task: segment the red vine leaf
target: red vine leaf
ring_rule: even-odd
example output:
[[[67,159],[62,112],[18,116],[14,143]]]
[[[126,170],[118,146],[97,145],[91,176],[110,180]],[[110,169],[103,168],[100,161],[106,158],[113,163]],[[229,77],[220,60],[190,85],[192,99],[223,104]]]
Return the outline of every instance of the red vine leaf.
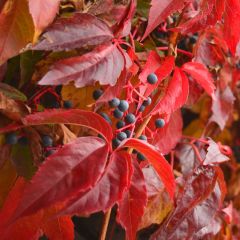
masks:
[[[58,61],[54,64],[49,72],[40,80],[39,85],[65,85],[73,81],[74,81],[76,87],[82,87],[94,84],[97,80],[102,85],[110,84],[112,86],[116,84],[117,79],[120,75],[122,71],[125,67],[126,61],[130,61],[125,59],[127,55],[122,53],[116,45],[110,43],[108,44],[100,45],[90,52],[81,56],[73,57]]]
[[[12,57],[18,54],[21,49],[27,44],[32,41],[34,32],[34,28],[33,23],[28,7],[28,0],[16,0],[12,1],[8,0],[5,4],[0,15],[0,24],[1,28],[0,35],[0,65],[7,60]]]
[[[220,21],[224,10],[224,1],[222,0],[204,0],[200,2],[199,8],[197,14],[194,14],[194,17],[190,18],[191,19],[179,25],[176,29],[178,29],[184,34],[190,33],[191,32],[193,33],[202,30],[211,25],[215,25],[219,19]]]
[[[220,204],[221,196],[218,186],[216,184],[217,177],[217,173],[213,167],[209,166],[200,166],[190,175],[184,183],[183,188],[179,193],[177,197],[176,203],[176,207],[168,219],[160,228],[151,238],[151,240],[155,240],[156,239],[160,240],[167,239],[171,240],[176,239],[176,240],[185,239],[199,239],[192,237],[196,234],[200,234],[199,231],[209,224],[217,211]],[[218,204],[216,204],[216,199],[218,200]],[[206,219],[206,213],[208,217]],[[215,189],[216,192],[212,191]]]
[[[103,135],[104,138],[109,142],[111,142],[112,138],[112,130],[110,125],[99,115],[93,112],[81,110],[79,109],[72,109],[70,110],[50,110],[29,115],[22,119],[23,124],[26,126],[30,126],[48,124],[56,124],[60,123],[67,124],[80,125],[85,127],[90,128]]]
[[[140,140],[136,139],[129,139],[124,141],[120,147],[130,147],[135,149],[143,154],[156,171],[164,184],[171,198],[173,198],[175,190],[175,181],[172,169],[168,162],[166,160],[159,152],[155,150],[153,146]]]
[[[104,212],[110,208],[122,198],[125,191],[129,184],[129,163],[131,159],[129,154],[125,152],[114,152],[111,156],[108,164],[102,177],[94,187],[88,191],[83,193],[79,193],[75,195],[72,199],[67,202],[65,208],[58,215],[69,215],[75,214],[88,215],[92,213],[100,211],[104,211]]]
[[[211,75],[206,67],[202,64],[194,62],[187,62],[189,63],[186,63],[182,66],[182,70],[189,74],[193,79],[195,79],[198,84],[202,86],[209,95],[214,99],[215,97],[214,91],[215,89],[214,81]]]
[[[104,171],[107,159],[109,149],[104,140],[96,137],[81,137],[70,143],[65,145],[47,159],[45,163],[41,166],[36,174],[32,179],[30,184],[26,188],[24,192],[19,205],[14,216],[15,219],[24,216],[29,215],[43,208],[49,207],[49,206],[61,201],[65,201],[77,192],[82,192],[87,190],[94,186]]]
[[[162,113],[171,113],[175,111],[185,104],[187,100],[189,88],[189,85],[188,80],[185,75],[180,69],[176,67],[173,76],[170,80],[164,95],[162,99],[156,104],[151,112],[151,114]]]
[[[64,18],[59,18],[55,23],[50,26],[44,34],[43,34],[39,43],[32,47],[33,50],[52,50],[57,51],[73,49],[87,46],[101,44],[109,41],[114,37],[111,30],[106,23],[94,16],[86,13],[75,13],[72,17]]]
[[[229,117],[233,110],[233,106],[235,99],[235,98],[230,88],[228,86],[222,91],[218,88],[217,87],[216,94],[216,99],[213,100],[212,105],[212,111],[213,113],[210,119],[209,118],[209,122],[216,122],[219,126],[221,130],[223,130],[226,124]]]
[[[192,0],[160,0],[162,1],[156,0],[152,0],[151,3],[148,20],[148,25],[142,39],[145,39],[154,29],[170,15],[175,12],[179,10],[183,9],[184,6],[186,2],[190,2]]]
[[[151,143],[158,148],[161,153],[166,154],[167,154],[174,148],[181,138],[182,134],[183,123],[181,113],[180,111],[177,111],[172,114],[171,115],[169,120],[165,125],[163,128],[157,129],[158,130],[154,132],[154,135],[150,138],[152,139]],[[155,127],[155,123],[154,122],[157,117],[154,116],[149,126]]]
[[[208,142],[209,145],[207,149],[207,153],[205,158],[204,161],[204,165],[213,164],[224,162],[229,160],[229,158],[220,152],[219,145],[216,143],[211,139],[209,139]]]
[[[136,239],[136,233],[142,217],[144,213],[144,209],[147,203],[147,196],[145,182],[143,173],[137,161],[133,159],[133,173],[128,191],[125,191],[123,198],[119,201],[119,205],[117,217],[117,220],[126,231],[127,239],[132,240]]]
[[[240,4],[239,0],[227,0],[226,2],[225,0],[225,5],[224,24],[224,37],[227,43],[232,54],[235,55],[237,45],[240,39],[240,27],[239,23],[240,19]]]
[[[54,19],[58,11],[60,0],[44,0],[46,1],[38,0],[29,0],[29,10],[32,16],[35,27],[35,40],[41,34],[42,30],[44,30]]]

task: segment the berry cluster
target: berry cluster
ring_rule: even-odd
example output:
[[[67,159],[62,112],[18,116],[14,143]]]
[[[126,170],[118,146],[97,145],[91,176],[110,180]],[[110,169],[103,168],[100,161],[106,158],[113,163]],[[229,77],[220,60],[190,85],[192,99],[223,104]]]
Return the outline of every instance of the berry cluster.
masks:
[[[135,100],[131,95],[129,98],[128,93],[126,99],[120,99],[116,97],[110,100],[108,104],[110,114],[103,112],[98,113],[111,125],[113,121],[117,123],[116,124],[115,136],[112,140],[112,144],[113,148],[117,148],[121,143],[124,140],[128,138],[133,137],[135,133],[134,134],[135,124],[139,124],[143,121],[142,117],[142,113],[147,107],[151,105],[152,101],[151,97],[144,98],[139,108],[132,106],[137,106],[135,102],[139,100]],[[158,83],[158,78],[156,74],[152,73],[147,76],[147,83],[152,85]],[[97,89],[93,92],[92,96],[94,100],[98,100],[102,96],[104,92],[102,89]],[[155,121],[156,128],[160,128],[164,127],[165,123],[164,119],[160,118]],[[136,151],[132,152],[137,154],[137,159],[141,161],[145,159],[144,155]],[[144,134],[139,137],[140,140],[147,141],[147,138]],[[132,109],[136,109],[133,114]]]

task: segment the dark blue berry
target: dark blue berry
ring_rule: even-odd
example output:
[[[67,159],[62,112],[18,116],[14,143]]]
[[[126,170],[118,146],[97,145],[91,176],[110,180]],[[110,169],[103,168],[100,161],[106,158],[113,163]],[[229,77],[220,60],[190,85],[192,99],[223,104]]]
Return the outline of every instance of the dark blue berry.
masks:
[[[101,96],[103,93],[104,92],[100,89],[98,89],[94,91],[93,94],[93,98],[94,100],[98,100]]]
[[[110,124],[112,124],[112,121],[111,120],[107,114],[103,112],[101,112],[100,115]]]
[[[139,109],[139,112],[143,112],[145,110],[145,106],[143,105],[141,105]]]
[[[113,116],[118,119],[121,119],[122,118],[124,113],[117,108],[113,111]]]
[[[125,116],[125,120],[127,124],[131,124],[135,122],[136,120],[136,118],[134,114],[130,113],[129,113]]]
[[[58,85],[55,89],[56,93],[60,95],[61,94],[62,86],[63,85]]]
[[[141,135],[140,137],[139,135],[139,139],[145,141],[147,141],[147,137],[145,135]]]
[[[131,135],[132,131],[130,130],[125,130],[125,132],[127,136],[128,139]]]
[[[112,144],[114,148],[117,148],[121,143],[121,141],[119,139],[115,138],[112,140]]]
[[[127,138],[127,134],[124,132],[120,132],[117,134],[117,138],[121,141]]]
[[[120,100],[118,98],[114,98],[110,101],[109,102],[109,106],[113,108],[116,107],[118,107],[120,103]]]
[[[47,157],[53,154],[53,152],[54,154],[56,150],[52,149],[51,149],[47,151],[46,150],[45,156]]]
[[[116,128],[119,129],[124,127],[125,126],[125,122],[121,120],[116,123]]]
[[[50,136],[46,135],[42,137],[42,142],[44,147],[51,147],[53,144],[53,140]]]
[[[52,101],[54,102],[50,103],[50,108],[56,108],[56,109],[60,108],[60,103],[57,101]]]
[[[141,161],[142,161],[146,160],[145,156],[143,154],[139,152],[137,154],[137,159]]]
[[[5,136],[5,140],[6,144],[13,145],[17,143],[18,142],[18,138],[16,134],[17,133],[12,132],[14,133],[9,133]]]
[[[73,105],[71,101],[69,100],[67,100],[63,102],[63,106],[65,109],[69,109],[73,107]]]
[[[164,119],[156,119],[155,121],[155,125],[157,128],[161,128],[164,127],[165,123]]]
[[[27,137],[25,136],[23,136],[18,139],[18,143],[21,145],[27,145],[29,142]]]
[[[147,99],[148,100],[144,100],[142,105],[144,106],[148,106],[151,105],[152,100],[149,96]]]
[[[158,78],[156,74],[152,73],[148,75],[147,78],[147,82],[150,84],[155,84],[158,80]]]
[[[118,109],[123,112],[127,111],[129,107],[129,103],[125,100],[120,100],[120,105],[119,103]]]

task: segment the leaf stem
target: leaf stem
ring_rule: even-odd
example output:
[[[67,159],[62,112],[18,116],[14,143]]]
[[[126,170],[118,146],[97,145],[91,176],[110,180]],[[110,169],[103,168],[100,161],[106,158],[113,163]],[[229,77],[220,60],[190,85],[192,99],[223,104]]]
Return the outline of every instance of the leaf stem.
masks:
[[[101,230],[101,234],[99,240],[105,240],[106,238],[107,231],[110,218],[111,214],[111,207],[105,214],[104,216],[102,229]]]

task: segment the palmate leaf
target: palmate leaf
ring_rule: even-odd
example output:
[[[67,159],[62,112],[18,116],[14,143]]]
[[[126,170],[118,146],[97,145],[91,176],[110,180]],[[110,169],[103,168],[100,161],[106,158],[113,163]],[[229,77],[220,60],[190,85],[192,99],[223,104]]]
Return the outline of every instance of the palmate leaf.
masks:
[[[162,113],[171,113],[175,111],[184,105],[187,100],[189,88],[189,84],[188,80],[186,76],[182,70],[176,67],[173,76],[169,81],[168,85],[163,97],[162,98],[154,107],[151,112],[151,114]]]
[[[45,1],[39,0],[30,0],[28,1],[29,5],[29,10],[32,16],[35,28],[35,39],[39,36],[44,28],[48,26],[54,19],[58,11],[60,3],[60,0],[43,0]]]
[[[185,3],[190,2],[192,1],[190,0],[160,0],[162,1],[156,0],[152,0],[151,3],[151,7],[149,13],[148,21],[148,25],[143,37],[144,40],[154,29],[170,15],[175,12],[182,9],[185,5]]]
[[[46,161],[39,169],[32,179],[30,184],[26,188],[13,218],[17,219],[17,218],[35,213],[39,210],[50,206],[60,201],[63,201],[68,199],[77,192],[84,192],[94,186],[101,176],[104,171],[107,160],[108,152],[108,146],[104,140],[96,137],[81,137],[65,145],[56,152],[46,159]]]
[[[144,209],[147,203],[147,195],[144,177],[143,173],[140,167],[138,162],[135,160],[133,160],[133,173],[128,191],[125,191],[123,197],[119,202],[118,212],[117,216],[117,220],[122,226],[126,231],[127,239],[132,240],[136,239],[136,233],[142,217],[144,213]]]
[[[77,193],[73,198],[68,201],[63,209],[58,215],[69,215],[75,214],[88,215],[95,212],[102,211],[106,212],[110,208],[122,198],[125,190],[128,188],[130,179],[129,178],[129,162],[132,160],[129,154],[125,152],[114,152],[111,156],[108,164],[102,177],[94,187],[88,191],[81,193]]]
[[[34,50],[44,50],[48,51],[52,50],[55,51],[68,50],[88,46],[101,44],[109,41],[113,38],[113,34],[111,30],[106,23],[94,16],[86,13],[76,13],[72,16],[67,18],[60,18],[55,21],[46,31],[42,36],[40,40],[36,45],[31,48]]]
[[[0,129],[0,133],[8,132],[10,131],[14,131],[18,129],[26,127],[47,124],[67,124],[78,125],[86,127],[91,129],[101,134],[105,138],[108,143],[110,143],[112,139],[112,129],[110,125],[99,115],[93,112],[76,109],[72,109],[70,110],[50,110],[29,115],[22,119],[22,124],[11,124],[7,126]]]
[[[179,193],[176,200],[176,207],[171,214],[167,221],[163,224],[161,226],[157,232],[152,235],[151,240],[163,240],[167,239],[172,240],[189,239],[194,238],[194,234],[201,234],[200,230],[207,226],[209,224],[220,207],[221,203],[221,192],[219,188],[216,184],[217,178],[217,172],[215,168],[210,166],[200,166],[190,175],[184,183],[183,189]]]
[[[173,198],[175,190],[175,181],[172,169],[170,165],[162,155],[151,145],[147,143],[137,139],[128,139],[123,142],[120,146],[121,147],[128,147],[133,148],[142,153],[153,167],[161,179],[166,188],[166,189],[169,194],[171,198]]]
[[[215,94],[214,92],[216,87],[215,87],[213,78],[208,70],[203,64],[194,62],[188,62],[183,65],[181,69],[190,75],[198,84],[202,86],[209,96],[210,95],[214,100],[215,98]]]
[[[39,85],[65,85],[73,81],[76,87],[82,87],[94,84],[97,80],[102,85],[110,84],[112,86],[116,84],[117,79],[120,75],[123,69],[128,65],[130,61],[127,54],[124,54],[123,51],[118,48],[116,44],[106,43],[107,44],[100,45],[90,52],[81,56],[75,57],[70,58],[58,61],[54,64],[49,72],[40,80]]]
[[[28,4],[27,0],[14,0],[16,1],[7,0],[0,14],[0,24],[1,28],[0,35],[0,65],[7,60],[12,57],[18,54],[20,50],[33,40],[34,28],[33,22],[28,8]]]
[[[27,184],[25,180],[21,178],[18,178],[13,185],[11,190],[8,195],[3,207],[0,212],[1,221],[0,222],[0,232],[2,240],[15,239],[39,239],[43,233],[51,239],[54,240],[64,239],[73,240],[74,238],[74,225],[69,216],[57,218],[53,219],[52,216],[59,210],[59,206],[55,206],[45,210],[28,217],[20,219],[13,224],[9,224],[9,219],[10,219],[18,204],[22,197],[22,194]]]

